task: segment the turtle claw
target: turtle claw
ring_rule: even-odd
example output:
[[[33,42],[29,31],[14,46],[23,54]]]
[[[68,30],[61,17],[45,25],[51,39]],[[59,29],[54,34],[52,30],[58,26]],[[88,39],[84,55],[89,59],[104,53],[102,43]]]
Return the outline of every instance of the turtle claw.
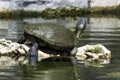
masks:
[[[33,53],[35,54],[28,52],[28,56],[35,57],[39,56],[38,55],[38,53]]]

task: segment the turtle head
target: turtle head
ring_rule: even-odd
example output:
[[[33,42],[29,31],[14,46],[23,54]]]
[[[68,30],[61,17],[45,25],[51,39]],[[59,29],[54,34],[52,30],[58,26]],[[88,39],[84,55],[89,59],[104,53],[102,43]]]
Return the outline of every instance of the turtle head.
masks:
[[[76,25],[75,30],[75,36],[78,38],[84,30],[86,26],[86,18],[81,18]]]

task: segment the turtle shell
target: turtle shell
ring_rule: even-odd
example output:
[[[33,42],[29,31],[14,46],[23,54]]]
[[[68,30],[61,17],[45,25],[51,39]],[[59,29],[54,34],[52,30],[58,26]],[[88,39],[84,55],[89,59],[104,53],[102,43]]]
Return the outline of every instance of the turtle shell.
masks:
[[[45,42],[46,42],[51,45],[62,47],[69,47],[74,46],[74,33],[68,29],[63,26],[57,25],[58,24],[44,23],[39,24],[41,23],[37,24],[27,24],[24,26],[24,30],[26,33],[36,37],[44,41]]]

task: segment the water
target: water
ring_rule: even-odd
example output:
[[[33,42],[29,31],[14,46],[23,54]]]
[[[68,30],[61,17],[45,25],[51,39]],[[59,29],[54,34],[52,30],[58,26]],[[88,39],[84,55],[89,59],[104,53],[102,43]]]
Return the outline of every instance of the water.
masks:
[[[100,68],[96,67],[90,67],[83,65],[85,64],[72,63],[74,62],[70,59],[62,59],[55,61],[47,61],[47,60],[40,62],[39,60],[36,64],[32,65],[27,62],[27,59],[24,60],[24,57],[22,57],[18,59],[14,57],[14,58],[2,56],[0,56],[0,80],[120,80],[120,54],[119,56],[120,48],[119,50],[120,44],[120,22],[119,18],[111,17],[99,17],[93,18],[95,17],[89,17],[91,18],[86,18],[87,20],[87,24],[86,28],[82,34],[82,36],[80,40],[77,45],[78,46],[82,46],[88,44],[102,44],[110,50],[112,54],[112,58],[110,64],[107,64]],[[0,20],[0,38],[4,38],[9,39],[13,41],[17,41],[18,39],[22,34],[23,33],[22,28],[23,22],[32,23],[56,23],[62,25],[66,25],[64,26],[72,31],[74,31],[74,28],[79,18],[76,18],[75,20],[71,18],[61,19],[53,19],[47,20],[40,18],[31,18],[29,19],[25,18],[27,19],[17,20]]]

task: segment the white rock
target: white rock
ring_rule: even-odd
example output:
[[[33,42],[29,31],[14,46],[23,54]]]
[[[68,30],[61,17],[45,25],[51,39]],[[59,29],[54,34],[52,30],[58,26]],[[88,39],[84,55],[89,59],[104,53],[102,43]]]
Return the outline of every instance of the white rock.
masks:
[[[110,59],[111,57],[111,51],[110,51],[102,45],[100,44],[96,44],[98,45],[87,45],[77,48],[76,58],[79,60],[85,60],[87,58],[99,59],[103,58],[101,59]],[[94,53],[88,51],[95,49],[96,47],[100,48],[100,52],[98,53]],[[85,58],[85,56],[86,56],[86,57]]]
[[[120,5],[120,0],[103,0],[105,1],[97,0],[91,0],[91,7],[97,7],[95,6],[100,7],[113,6],[115,6]]]
[[[87,61],[89,61],[98,60],[102,65],[102,61],[104,65],[104,63],[108,63],[111,61],[109,60],[111,57],[111,51],[110,51],[102,45],[100,44],[96,44],[98,45],[87,45],[77,48],[73,49],[73,51],[70,51],[74,54],[77,50],[77,52],[75,56],[77,60],[81,60],[82,61],[87,59]],[[23,54],[27,54],[27,53],[30,48],[23,44],[18,44],[20,43],[13,42],[9,40],[4,39],[0,39],[0,54],[4,54],[2,55],[7,54],[19,53],[23,55]],[[39,59],[43,58],[47,58],[55,55],[51,55],[43,52],[39,50],[38,51],[38,56],[41,58]],[[94,52],[93,54],[92,51],[89,50],[91,50],[97,48],[95,47],[99,47],[100,48],[100,52],[96,53]],[[58,54],[57,56],[59,56]]]
[[[13,42],[9,40],[7,40],[3,38],[1,39],[0,40],[0,54],[4,55],[5,54],[9,54],[18,53],[23,54],[21,55],[27,54],[27,53],[30,48],[27,46],[23,44],[18,44],[20,43]],[[40,56],[42,58],[46,58],[52,56],[52,55],[47,54],[39,50],[38,51],[38,56]]]
[[[9,4],[10,6],[10,2],[8,1],[0,1],[0,13],[1,11],[10,10],[10,8],[8,7],[10,7]]]
[[[78,59],[76,60],[85,60],[87,57],[88,56],[83,53],[79,53],[79,55],[74,56]]]

